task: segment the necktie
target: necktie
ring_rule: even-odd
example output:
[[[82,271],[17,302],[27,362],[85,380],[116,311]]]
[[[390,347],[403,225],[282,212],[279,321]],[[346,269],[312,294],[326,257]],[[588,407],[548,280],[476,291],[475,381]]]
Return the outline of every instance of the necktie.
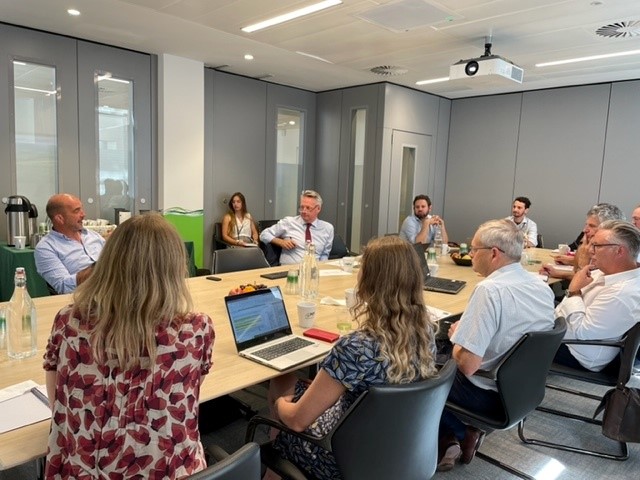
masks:
[[[312,241],[310,229],[311,225],[312,224],[308,223],[306,224],[305,237],[305,242],[308,243]]]

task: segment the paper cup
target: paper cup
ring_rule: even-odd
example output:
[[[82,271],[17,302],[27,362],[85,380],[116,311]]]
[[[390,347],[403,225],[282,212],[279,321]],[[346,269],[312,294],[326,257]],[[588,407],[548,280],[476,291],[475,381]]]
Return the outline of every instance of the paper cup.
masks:
[[[349,288],[345,290],[345,299],[347,308],[351,308],[355,305],[356,301],[356,299],[355,288]]]
[[[316,309],[316,304],[311,302],[298,302],[297,306],[298,316],[298,322],[300,327],[305,328],[309,328],[313,326],[315,321]]]
[[[25,249],[26,247],[26,236],[15,236],[15,248],[18,249]]]
[[[353,271],[354,261],[354,257],[348,256],[347,257],[343,257],[341,260],[341,264],[343,271],[351,273]]]
[[[561,255],[566,255],[569,253],[570,249],[568,245],[566,244],[559,244],[558,247],[558,253]]]

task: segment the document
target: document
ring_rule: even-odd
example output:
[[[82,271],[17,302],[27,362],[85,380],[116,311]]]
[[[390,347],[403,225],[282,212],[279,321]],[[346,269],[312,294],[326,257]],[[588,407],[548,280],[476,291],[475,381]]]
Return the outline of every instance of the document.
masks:
[[[32,381],[27,381],[6,388],[0,391],[0,434],[51,418],[51,410],[48,404],[45,385],[39,385]]]

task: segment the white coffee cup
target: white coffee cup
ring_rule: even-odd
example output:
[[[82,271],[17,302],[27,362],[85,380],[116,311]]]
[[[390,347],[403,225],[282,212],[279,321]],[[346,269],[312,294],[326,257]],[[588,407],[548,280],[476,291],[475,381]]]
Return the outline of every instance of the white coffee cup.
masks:
[[[18,249],[25,249],[26,247],[26,236],[16,236],[14,237],[15,241],[15,248]]]
[[[431,276],[436,276],[438,272],[439,268],[439,264],[437,263],[428,263],[429,272]]]
[[[309,328],[313,326],[315,321],[316,309],[316,303],[303,301],[297,303],[298,318],[298,322],[300,327],[305,328]]]
[[[350,256],[346,256],[341,259],[341,266],[343,270],[343,271],[351,273],[353,271],[354,261],[354,257]]]
[[[449,244],[443,243],[441,247],[441,255],[445,256],[449,254],[450,250]]]
[[[345,290],[345,300],[347,308],[351,308],[355,305],[356,301],[356,297],[355,288],[348,288],[346,289]]]
[[[570,247],[566,244],[559,244],[558,247],[558,251],[559,255],[566,255],[569,253],[570,249]]]

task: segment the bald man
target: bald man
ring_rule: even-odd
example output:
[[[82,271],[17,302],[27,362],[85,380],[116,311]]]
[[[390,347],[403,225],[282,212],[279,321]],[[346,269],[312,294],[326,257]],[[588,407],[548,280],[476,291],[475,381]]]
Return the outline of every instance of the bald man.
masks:
[[[83,227],[83,220],[85,216],[82,203],[79,198],[69,194],[58,194],[51,197],[46,206],[46,212],[52,224],[52,230],[38,244],[35,250],[35,260],[37,271],[57,293],[70,293],[90,275],[94,264],[98,259],[105,241],[103,237],[94,231],[88,230]]]

